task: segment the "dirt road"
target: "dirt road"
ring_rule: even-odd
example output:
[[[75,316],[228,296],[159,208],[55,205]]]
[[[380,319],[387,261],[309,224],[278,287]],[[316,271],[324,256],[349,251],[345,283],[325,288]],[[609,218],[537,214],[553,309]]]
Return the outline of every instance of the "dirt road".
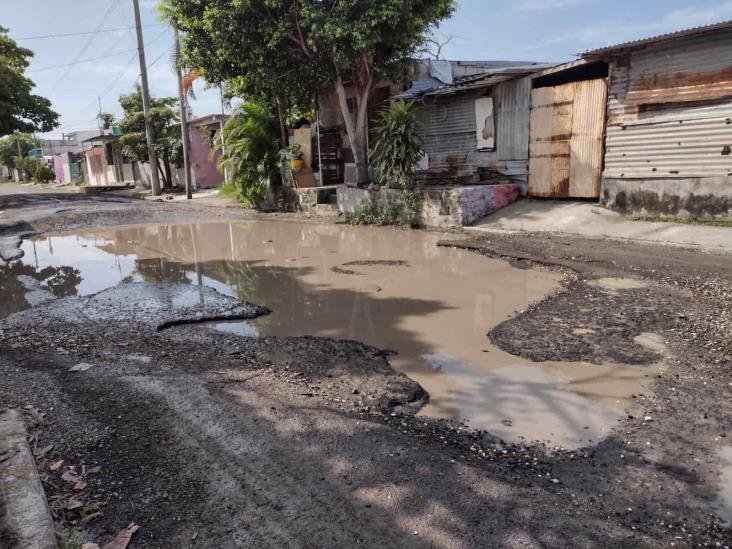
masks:
[[[534,235],[493,236],[474,240],[456,234],[444,236],[457,245],[528,268],[543,263],[567,276],[564,289],[495,328],[488,337],[504,350],[535,360],[614,360],[641,365],[656,358],[634,339],[649,332],[663,338],[667,367],[645,394],[635,395],[644,412],[624,419],[600,445],[574,452],[508,444],[460,425],[413,415],[428,398],[417,384],[390,368],[386,354],[357,342],[308,337],[241,338],[185,324],[188,320],[264,314],[256,306],[218,298],[204,311],[179,306],[186,287],[143,285],[108,290],[90,298],[59,295],[0,320],[0,405],[22,408],[30,424],[37,460],[53,515],[70,548],[89,540],[104,543],[133,521],[140,525],[131,547],[613,547],[730,546],[732,534],[723,524],[724,452],[729,443],[732,394],[732,258],[680,250]],[[0,185],[0,248],[9,259],[20,234],[47,233],[114,225],[253,217],[239,210],[59,194],[28,194],[27,190]],[[23,275],[0,263],[0,305]],[[630,278],[642,283],[625,292],[592,280]],[[150,296],[169,305],[154,311],[144,309]]]

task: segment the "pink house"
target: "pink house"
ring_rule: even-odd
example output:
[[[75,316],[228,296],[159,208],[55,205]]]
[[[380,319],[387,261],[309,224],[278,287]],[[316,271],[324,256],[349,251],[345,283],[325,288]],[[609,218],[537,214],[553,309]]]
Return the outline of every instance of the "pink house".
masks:
[[[217,150],[211,155],[214,136],[229,116],[219,114],[213,114],[189,120],[189,128],[191,160],[194,187],[199,189],[204,188],[215,188],[224,181],[223,173],[215,166],[221,153]]]

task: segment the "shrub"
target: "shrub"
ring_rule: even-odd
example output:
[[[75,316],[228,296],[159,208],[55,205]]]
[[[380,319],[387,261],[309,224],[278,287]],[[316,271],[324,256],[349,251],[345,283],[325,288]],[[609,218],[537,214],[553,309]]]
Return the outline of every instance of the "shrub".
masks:
[[[373,198],[358,206],[349,220],[352,225],[398,225],[413,228],[419,226],[421,203],[421,192],[417,189],[403,190],[400,194],[398,200],[390,200],[385,207]]]
[[[228,120],[218,138],[223,141],[225,152],[219,159],[220,170],[226,168],[231,178],[240,188],[243,201],[248,205],[260,208],[272,184],[279,180],[278,162],[279,158],[279,129],[277,119],[262,105],[247,101]]]
[[[14,160],[15,167],[19,170],[22,179],[27,181],[34,177],[37,170],[44,165],[42,160],[35,157],[29,157],[15,157]]]
[[[387,186],[396,185],[408,189],[414,182],[414,172],[423,154],[421,149],[422,141],[416,133],[416,120],[417,108],[413,102],[397,101],[379,113],[375,127],[376,135],[376,144],[371,153],[372,163],[382,183]]]
[[[36,168],[34,175],[34,180],[41,183],[48,183],[55,180],[55,172],[45,165],[41,165]]]

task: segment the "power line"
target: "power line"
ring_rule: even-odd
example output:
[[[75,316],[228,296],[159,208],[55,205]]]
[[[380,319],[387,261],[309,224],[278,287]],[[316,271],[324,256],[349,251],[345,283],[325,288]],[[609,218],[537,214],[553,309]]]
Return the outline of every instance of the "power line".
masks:
[[[88,103],[84,107],[77,116],[81,116],[92,104],[96,102],[97,98],[104,98],[114,87],[127,73],[128,68],[132,65],[137,58],[137,50],[135,49],[135,53],[131,56],[124,67],[110,83]],[[150,45],[156,42],[168,32],[167,26],[166,29],[154,38],[149,44]],[[139,74],[137,74],[135,81],[139,78]]]
[[[125,27],[120,27],[107,29],[103,29],[98,31],[89,31],[69,33],[43,35],[26,37],[16,38],[12,39],[18,41],[23,40],[33,40],[51,38],[56,38],[78,36],[100,33],[113,32],[117,31],[130,30],[135,28],[135,26],[129,26]],[[159,23],[157,24],[150,24],[142,25],[142,27],[155,27],[163,25]]]
[[[95,31],[91,35],[72,62],[73,63],[79,61],[107,20],[119,5],[120,0],[112,0],[107,10],[99,22]],[[50,91],[51,94],[68,75],[70,71],[70,67],[67,68],[53,86]]]
[[[78,62],[58,65],[29,70],[25,72],[36,72],[50,70],[59,68],[70,67],[76,65],[98,60],[107,58],[119,55],[133,51],[136,51],[136,49],[127,49],[114,53],[87,59],[76,61]]]

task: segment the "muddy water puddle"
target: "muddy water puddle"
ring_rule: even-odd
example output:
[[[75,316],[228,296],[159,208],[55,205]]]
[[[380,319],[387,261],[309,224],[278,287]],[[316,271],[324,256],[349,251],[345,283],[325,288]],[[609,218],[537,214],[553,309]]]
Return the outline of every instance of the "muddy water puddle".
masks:
[[[420,383],[430,393],[430,403],[419,413],[428,416],[466,420],[472,427],[485,429],[508,440],[540,440],[570,448],[598,442],[626,411],[635,411],[631,394],[639,392],[658,367],[551,362],[534,363],[508,354],[491,345],[486,334],[493,327],[559,288],[561,275],[551,271],[512,268],[507,262],[489,259],[471,252],[435,246],[444,235],[383,228],[362,228],[277,221],[185,224],[181,225],[151,225],[44,238],[23,243],[24,258],[8,267],[17,271],[10,293],[3,289],[0,297],[10,311],[29,306],[25,296],[38,300],[46,296],[87,295],[127,281],[178,282],[206,286],[269,308],[274,312],[253,321],[218,323],[216,329],[245,336],[282,335],[310,335],[357,340],[392,352],[388,362]]]

